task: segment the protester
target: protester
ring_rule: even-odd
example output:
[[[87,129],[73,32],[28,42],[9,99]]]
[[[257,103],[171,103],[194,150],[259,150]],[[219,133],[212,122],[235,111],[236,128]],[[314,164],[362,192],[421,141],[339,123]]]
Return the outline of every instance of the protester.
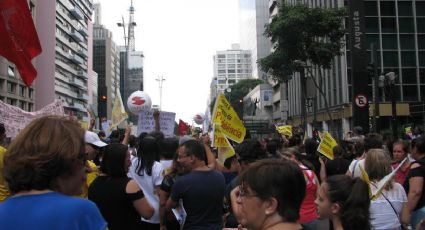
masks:
[[[391,179],[386,185],[379,196],[375,200],[371,200],[370,213],[372,229],[400,229],[402,224],[402,223],[409,224],[407,209],[407,198],[403,186]],[[365,160],[365,170],[371,182],[370,186],[373,194],[375,194],[378,189],[378,182],[384,178],[384,177],[392,172],[391,161],[390,157],[381,149],[370,149]]]
[[[253,139],[245,140],[235,148],[236,156],[241,172],[247,169],[249,165],[258,160],[266,158],[266,151],[262,148],[261,143],[257,140]],[[236,192],[240,182],[238,175],[228,184],[226,188],[225,207],[230,206],[229,213],[225,221],[225,226],[229,228],[236,228],[238,225],[237,217],[238,219],[239,212],[236,208],[238,207],[237,202]]]
[[[285,160],[268,159],[259,161],[254,163],[245,171],[240,175],[241,184],[238,188],[237,195],[237,204],[241,212],[241,216],[240,223],[246,228],[256,230],[302,229],[301,225],[297,223],[299,216],[300,207],[304,197],[306,185],[303,174],[297,165]]]
[[[225,181],[223,175],[219,172],[208,167],[206,161],[207,159],[204,144],[194,140],[189,140],[179,147],[178,154],[178,162],[186,169],[191,172],[178,178],[172,188],[171,195],[167,202],[166,207],[169,210],[179,205],[179,201],[182,200],[187,216],[183,229],[214,229],[221,230],[223,226],[222,215],[223,213],[222,206],[225,190]]]
[[[318,224],[317,217],[317,212],[314,200],[315,201],[319,185],[319,181],[314,171],[310,169],[306,166],[304,162],[307,162],[303,159],[303,155],[300,154],[297,148],[293,147],[294,148],[288,148],[282,152],[285,158],[297,164],[300,168],[304,176],[304,179],[306,184],[306,188],[305,195],[300,208],[300,219],[297,221],[300,223],[307,229],[316,229]]]
[[[364,140],[365,136],[363,134],[363,128],[359,126],[355,126],[352,131],[347,132],[344,137],[344,140],[350,142],[355,142]]]
[[[405,190],[408,195],[407,197],[408,201],[408,210],[411,215],[411,219],[410,222],[412,226],[416,226],[425,216],[425,197],[424,195],[425,191],[424,187],[425,169],[425,137],[422,137],[412,140],[412,149],[411,156],[416,160],[410,167],[410,169],[405,181],[404,186]]]
[[[172,165],[174,156],[176,156],[178,147],[179,146],[177,138],[165,138],[165,139],[161,141],[161,143],[160,162],[165,170],[171,167]]]
[[[403,185],[405,181],[405,179],[408,174],[410,167],[411,163],[409,159],[408,155],[410,151],[410,143],[407,141],[398,141],[393,144],[392,150],[393,152],[393,161],[392,165],[393,169],[396,169],[405,158],[406,160],[403,164],[395,174],[395,181]]]
[[[136,181],[139,186],[140,187],[149,203],[151,204],[155,211],[152,217],[148,219],[142,217],[143,223],[143,229],[148,230],[153,229],[157,230],[160,226],[159,211],[159,202],[158,189],[162,182],[163,178],[163,167],[159,160],[160,156],[160,151],[159,147],[158,142],[154,137],[148,135],[141,140],[139,136],[137,151],[137,157],[132,159],[131,166],[129,172],[129,176]]]
[[[170,211],[166,212],[166,203],[171,193],[172,187],[177,179],[181,176],[187,173],[177,160],[179,155],[175,154],[173,161],[172,166],[164,171],[164,178],[161,185],[159,190],[160,206],[160,215],[161,229],[172,230],[180,230],[180,224],[176,219],[174,214]]]
[[[6,148],[5,148],[1,146],[6,136],[6,132],[4,124],[0,123],[0,202],[4,201],[6,198],[10,196],[10,194],[3,176],[4,160],[3,162],[5,151],[6,153]]]
[[[90,185],[95,179],[99,173],[97,165],[101,164],[100,163],[101,153],[101,149],[107,145],[106,143],[100,140],[99,136],[95,133],[90,131],[86,131],[85,134],[85,148],[87,169],[86,174],[86,181],[83,186],[83,191],[80,197],[85,198],[87,198],[88,194],[88,189]]]
[[[122,144],[113,143],[105,147],[103,158],[100,167],[100,174],[93,182],[89,188],[88,198],[96,203],[102,214],[108,223],[109,230],[121,229],[132,230],[138,230],[144,228],[139,217],[149,218],[153,215],[154,211],[153,207],[149,204],[142,191],[134,180],[127,177],[128,169],[131,163],[128,151],[128,147]]]
[[[321,168],[321,164],[319,159],[319,155],[317,153],[317,149],[319,144],[313,139],[311,138],[307,138],[304,143],[305,150],[305,154],[304,159],[310,163],[308,164],[312,166],[312,168],[309,168],[314,171],[317,176],[321,175],[320,174]]]
[[[346,173],[346,175],[353,177],[360,177],[361,173],[360,168],[360,166],[364,168],[364,159],[366,155],[369,150],[375,148],[382,149],[383,145],[383,139],[381,135],[379,134],[373,133],[369,133],[371,134],[367,134],[365,138],[363,143],[364,151],[361,157],[358,158],[352,161]]]
[[[351,162],[344,158],[343,157],[344,153],[343,152],[343,148],[338,145],[333,148],[334,159],[330,160],[326,159],[325,166],[326,177],[332,176],[335,175],[345,174]],[[326,179],[322,179],[322,181],[324,180]]]
[[[317,206],[319,218],[329,218],[333,225],[333,229],[356,230],[360,229],[365,230],[371,229],[370,224],[370,215],[369,213],[370,201],[367,184],[359,178],[352,179],[351,177],[344,175],[336,175],[327,178],[321,185],[319,191],[318,196],[315,202]]]
[[[82,193],[82,185],[85,180],[85,168],[84,131],[78,122],[61,117],[48,116],[36,119],[26,126],[10,145],[4,159],[4,176],[12,195],[4,202],[0,204],[0,223],[1,229],[11,229],[22,230],[26,229],[41,230],[72,229],[102,230],[106,228],[107,224],[101,215],[95,204],[88,200],[71,197]]]

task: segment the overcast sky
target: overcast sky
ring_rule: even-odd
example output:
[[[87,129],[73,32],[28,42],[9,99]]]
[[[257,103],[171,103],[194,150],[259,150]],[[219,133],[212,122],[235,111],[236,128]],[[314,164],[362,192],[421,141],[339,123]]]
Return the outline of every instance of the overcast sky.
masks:
[[[191,123],[193,116],[197,113],[204,113],[206,108],[210,89],[210,83],[213,76],[213,56],[216,51],[230,49],[232,43],[239,43],[239,32],[238,25],[239,21],[238,0],[134,0],[136,26],[135,31],[135,38],[136,50],[144,52],[145,59],[144,64],[145,91],[150,95],[153,104],[160,104],[158,83],[155,79],[162,76],[166,79],[163,83],[162,102],[162,111],[176,112],[176,120],[181,119]],[[102,24],[112,31],[114,41],[119,45],[124,45],[124,33],[122,27],[118,27],[116,23],[122,21],[121,17],[124,16],[125,22],[129,20],[128,11],[130,0],[113,1],[109,0],[93,0],[101,3],[102,15]],[[125,103],[127,98],[122,98]]]

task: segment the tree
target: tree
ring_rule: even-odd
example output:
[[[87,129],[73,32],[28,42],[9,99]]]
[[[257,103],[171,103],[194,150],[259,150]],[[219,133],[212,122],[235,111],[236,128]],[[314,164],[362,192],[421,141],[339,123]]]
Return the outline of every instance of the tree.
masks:
[[[341,54],[344,43],[341,41],[345,34],[345,30],[343,24],[347,11],[343,8],[310,8],[306,5],[301,4],[293,5],[282,4],[280,8],[277,16],[273,18],[270,24],[266,25],[265,31],[265,35],[270,38],[273,44],[274,51],[269,55],[259,60],[260,68],[271,75],[273,79],[282,82],[286,82],[290,80],[295,72],[302,72],[306,66],[299,63],[308,63],[313,67],[319,69],[319,84],[313,75],[312,78],[315,85],[324,99],[326,110],[332,123],[332,116],[329,110],[328,102],[322,88],[322,78],[320,69],[327,69],[331,68],[333,59],[337,56]],[[311,68],[307,67],[308,72],[312,75]],[[305,100],[305,94],[301,97]],[[305,89],[305,85],[301,86]]]
[[[340,54],[343,46],[342,39],[346,33],[343,24],[346,13],[345,9],[325,8],[310,8],[306,5],[301,4],[293,5],[289,5],[283,4],[279,9],[278,15],[273,18],[270,24],[267,24],[265,28],[265,35],[270,38],[273,44],[274,51],[269,55],[259,60],[260,67],[264,71],[270,73],[272,77],[280,82],[286,82],[291,79],[294,72],[299,72],[302,68],[294,61],[298,60],[316,65],[320,68],[330,68],[334,57]]]
[[[230,88],[229,92],[225,91],[225,95],[227,99],[236,112],[240,115],[241,115],[241,111],[243,111],[243,103],[240,102],[247,93],[258,85],[264,83],[262,80],[256,79],[243,79],[245,80],[241,80],[237,83],[229,87]],[[210,104],[210,110],[212,114],[213,110],[215,103],[215,98]]]

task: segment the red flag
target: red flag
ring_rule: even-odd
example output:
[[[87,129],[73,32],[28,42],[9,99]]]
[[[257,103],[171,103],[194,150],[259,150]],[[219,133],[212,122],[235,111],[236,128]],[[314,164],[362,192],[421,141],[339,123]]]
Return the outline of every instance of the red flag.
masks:
[[[189,127],[187,124],[188,123],[186,123],[180,119],[179,118],[179,122],[178,131],[179,135],[187,135],[187,134]]]
[[[4,57],[15,64],[20,74],[22,79],[27,86],[31,86],[32,82],[36,78],[37,72],[31,62],[33,58],[41,53],[41,47],[31,14],[26,0],[0,0],[0,55]]]

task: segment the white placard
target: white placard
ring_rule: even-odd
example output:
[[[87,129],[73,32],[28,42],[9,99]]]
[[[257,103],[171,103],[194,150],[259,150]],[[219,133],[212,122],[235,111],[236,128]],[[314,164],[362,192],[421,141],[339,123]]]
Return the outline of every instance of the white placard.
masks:
[[[38,111],[32,112],[28,112],[23,110],[19,108],[5,103],[0,100],[0,123],[4,124],[6,131],[6,136],[11,138],[15,138],[20,132],[23,129],[33,120],[37,118],[45,116],[50,115],[64,116],[64,111],[62,101],[56,99],[56,101],[44,107]]]
[[[161,111],[159,117],[160,131],[163,133],[165,137],[170,137],[174,136],[175,121],[175,117],[176,113],[170,112]],[[154,131],[155,125],[154,119],[153,116],[153,110],[148,110],[150,111],[140,111],[139,116],[138,122],[137,135],[139,135],[144,132],[149,133],[153,131]]]

